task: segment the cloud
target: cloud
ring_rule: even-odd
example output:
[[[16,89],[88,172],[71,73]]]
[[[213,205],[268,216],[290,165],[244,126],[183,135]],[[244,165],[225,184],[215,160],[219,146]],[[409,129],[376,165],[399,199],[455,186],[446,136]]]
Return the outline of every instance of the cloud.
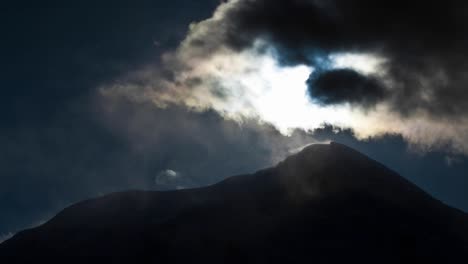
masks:
[[[7,240],[14,236],[14,234],[10,232],[11,233],[1,234],[0,235],[0,243],[2,243]]]
[[[363,75],[352,69],[337,69],[323,72],[319,71],[314,71],[307,81],[309,94],[312,100],[315,100],[324,105],[348,103],[361,105],[367,108],[376,104],[384,98],[386,91],[379,82],[379,81],[372,77]]]
[[[209,109],[197,112],[189,110],[182,106],[170,105],[162,109],[149,102],[136,103],[126,98],[103,97],[99,104],[103,106],[101,120],[112,132],[112,136],[121,139],[130,153],[128,163],[134,163],[141,159],[142,161],[136,164],[137,173],[126,172],[133,178],[138,178],[137,174],[144,174],[151,173],[151,183],[153,187],[160,188],[155,183],[156,179],[173,186],[195,187],[214,183],[234,174],[248,173],[263,167],[270,166],[281,160],[289,154],[291,150],[309,143],[316,142],[313,136],[299,129],[287,136],[283,135],[273,125],[262,123],[255,119],[245,119],[240,122],[234,120],[226,119],[216,111]]]
[[[376,53],[387,60],[384,78],[392,82],[392,91],[388,99],[392,104],[393,110],[408,114],[417,109],[427,111],[434,115],[443,116],[465,113],[468,108],[468,94],[464,88],[468,82],[464,73],[468,69],[466,48],[468,40],[462,37],[468,33],[468,24],[465,19],[468,8],[466,3],[452,0],[441,3],[416,0],[409,2],[401,0],[377,2],[369,0],[337,0],[333,1],[307,0],[241,0],[231,1],[222,8],[217,21],[222,20],[216,26],[202,23],[197,26],[204,28],[187,39],[192,45],[201,39],[211,47],[230,47],[235,50],[247,50],[260,38],[264,39],[278,51],[279,61],[289,65],[299,64],[316,65],[316,58],[328,54],[339,52],[368,53]]]
[[[456,164],[462,163],[462,159],[458,157],[450,156],[446,156],[445,159],[446,164],[448,167],[452,167],[458,165]]]
[[[158,187],[163,187],[167,185],[173,186],[175,184],[179,181],[181,177],[180,173],[170,169],[169,169],[159,172],[155,178],[155,183],[157,186]]]
[[[160,64],[138,69],[100,88],[105,96],[126,96],[137,102],[150,101],[159,107],[181,105],[196,111],[213,109],[226,118],[237,120],[255,119],[272,124],[286,135],[296,128],[314,130],[326,123],[353,129],[360,138],[379,136],[385,134],[400,134],[412,144],[425,149],[442,148],[457,152],[468,153],[468,141],[461,131],[468,130],[468,93],[465,88],[468,80],[465,73],[468,69],[467,39],[460,37],[468,34],[468,24],[464,19],[468,4],[450,0],[442,4],[418,0],[409,2],[401,0],[378,2],[367,0],[336,0],[332,1],[310,0],[232,0],[221,3],[210,18],[191,24],[186,37],[175,50],[164,53]],[[307,93],[312,96],[312,100],[307,100]],[[305,84],[309,77],[309,87]]]

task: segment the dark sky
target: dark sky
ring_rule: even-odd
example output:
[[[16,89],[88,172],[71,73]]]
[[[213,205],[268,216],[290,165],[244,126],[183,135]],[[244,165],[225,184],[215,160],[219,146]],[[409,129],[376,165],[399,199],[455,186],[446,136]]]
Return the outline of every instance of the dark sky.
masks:
[[[120,99],[103,98],[98,91],[100,84],[113,80],[135,68],[157,63],[163,51],[174,49],[185,36],[190,23],[210,17],[219,0],[186,0],[156,1],[80,1],[75,4],[65,4],[60,1],[23,4],[2,4],[0,20],[2,37],[0,48],[2,61],[0,75],[1,90],[0,115],[0,237],[37,224],[48,219],[64,207],[86,198],[126,189],[170,189],[205,185],[234,174],[247,173],[272,165],[286,156],[291,150],[314,140],[335,140],[349,145],[390,167],[449,205],[468,211],[468,164],[465,156],[448,151],[414,152],[400,136],[386,136],[364,141],[355,140],[352,131],[327,127],[309,134],[298,130],[290,137],[283,136],[272,126],[251,121],[240,124],[223,118],[215,111],[193,112],[179,106],[171,106],[162,110],[151,104]],[[392,43],[387,51],[400,59],[399,43]],[[366,82],[361,77],[348,72],[349,77]],[[444,100],[443,112],[452,112]],[[385,95],[376,91],[376,99]],[[409,61],[406,67],[416,67]],[[278,33],[279,42],[284,36]],[[242,22],[250,22],[246,16]],[[339,96],[330,99],[342,100]]]

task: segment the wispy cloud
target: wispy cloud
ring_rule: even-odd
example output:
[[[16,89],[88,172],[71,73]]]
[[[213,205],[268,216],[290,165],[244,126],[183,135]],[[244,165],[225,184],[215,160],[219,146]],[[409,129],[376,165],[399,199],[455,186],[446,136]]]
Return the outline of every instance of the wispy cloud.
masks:
[[[0,243],[2,243],[7,240],[14,236],[14,233],[9,232],[9,233],[4,234],[0,234]]]

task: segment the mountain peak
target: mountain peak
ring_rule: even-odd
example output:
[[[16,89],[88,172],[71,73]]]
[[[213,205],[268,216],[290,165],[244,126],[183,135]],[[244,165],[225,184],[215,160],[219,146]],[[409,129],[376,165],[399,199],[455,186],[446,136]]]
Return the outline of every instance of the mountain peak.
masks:
[[[300,157],[304,160],[308,160],[310,162],[317,162],[317,160],[325,159],[326,158],[328,162],[337,162],[355,159],[359,156],[363,159],[371,160],[371,159],[359,152],[343,144],[336,142],[332,141],[327,143],[310,144],[297,153],[286,158],[285,161],[293,159]]]
[[[320,197],[343,193],[356,192],[365,193],[404,203],[405,201],[429,197],[426,193],[396,173],[378,162],[355,150],[343,144],[331,142],[328,144],[313,144],[304,148],[302,151],[290,156],[278,164],[277,168],[280,173],[282,182],[287,186],[289,192],[300,197],[308,196],[313,197]]]

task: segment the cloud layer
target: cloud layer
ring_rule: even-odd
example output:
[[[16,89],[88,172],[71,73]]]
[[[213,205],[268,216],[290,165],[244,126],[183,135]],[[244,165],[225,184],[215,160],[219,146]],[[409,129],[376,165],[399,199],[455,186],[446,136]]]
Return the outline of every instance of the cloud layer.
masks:
[[[103,94],[111,96],[124,94],[138,101],[151,101],[161,108],[175,103],[196,110],[214,109],[226,117],[235,119],[256,118],[272,124],[286,134],[295,128],[315,129],[326,123],[353,129],[359,138],[363,138],[388,134],[400,134],[411,143],[424,149],[447,148],[456,152],[468,153],[468,137],[465,132],[468,128],[468,79],[464,73],[468,70],[468,53],[464,50],[468,45],[468,25],[464,18],[468,9],[465,3],[451,0],[440,3],[421,1],[403,1],[337,0],[331,1],[309,0],[234,0],[221,3],[211,18],[190,25],[189,33],[176,50],[164,54],[161,63],[137,70],[102,88]]]

